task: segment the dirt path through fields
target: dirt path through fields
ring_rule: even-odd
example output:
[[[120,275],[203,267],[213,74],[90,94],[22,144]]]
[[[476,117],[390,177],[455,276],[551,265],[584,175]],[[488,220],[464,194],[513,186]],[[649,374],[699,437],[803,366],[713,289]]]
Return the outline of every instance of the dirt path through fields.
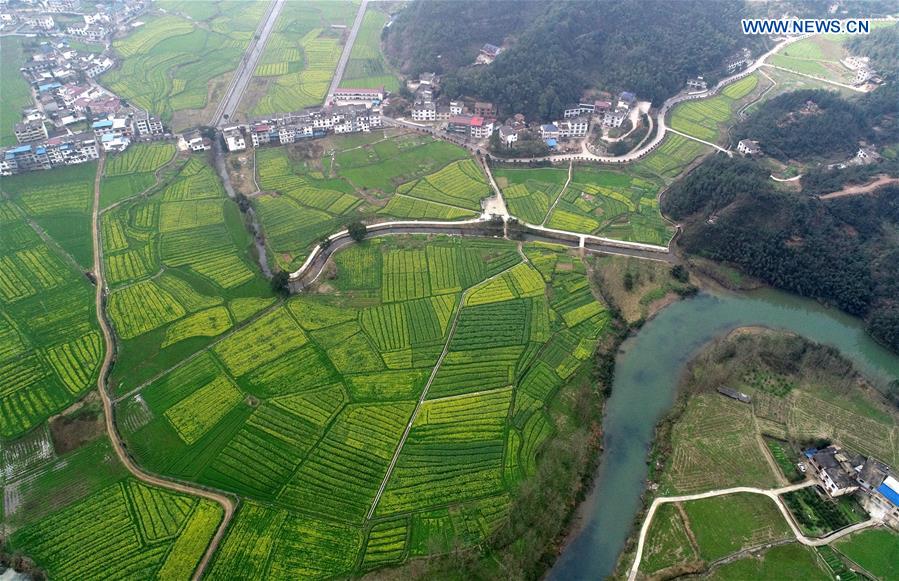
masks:
[[[102,250],[99,225],[100,207],[100,185],[105,165],[105,155],[102,155],[98,164],[94,187],[94,199],[92,213],[93,271],[96,281],[95,305],[97,318],[104,338],[105,352],[97,381],[97,387],[102,400],[107,433],[116,454],[123,465],[134,477],[146,483],[178,492],[211,500],[221,505],[224,511],[224,517],[194,573],[193,579],[199,579],[202,575],[225,533],[235,510],[235,505],[232,499],[222,494],[177,482],[169,481],[142,471],[134,462],[126,450],[114,424],[113,403],[106,389],[106,379],[113,361],[114,345],[114,338],[105,314],[105,283],[102,266]]]

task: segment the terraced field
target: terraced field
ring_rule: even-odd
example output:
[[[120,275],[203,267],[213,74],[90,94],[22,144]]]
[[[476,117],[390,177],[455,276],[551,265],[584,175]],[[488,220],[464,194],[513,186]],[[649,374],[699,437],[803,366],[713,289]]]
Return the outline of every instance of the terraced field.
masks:
[[[206,110],[224,90],[231,74],[237,66],[266,8],[266,2],[211,0],[166,0],[157,4],[160,10],[143,19],[144,23],[127,36],[113,42],[113,48],[122,60],[121,64],[100,77],[100,82],[121,97],[159,117],[168,124],[174,122],[175,130],[208,121],[212,114]]]
[[[323,103],[342,50],[345,32],[352,23],[357,9],[357,3],[346,0],[312,0],[292,5],[281,12],[265,48],[248,91],[241,105],[241,109],[254,117],[294,111]]]
[[[330,162],[330,158],[315,161],[293,162],[284,148],[268,148],[257,151],[258,182],[264,194],[253,197],[253,203],[260,217],[268,247],[276,264],[290,271],[299,267],[318,240],[339,230],[353,220],[382,220],[389,217],[404,219],[451,219],[472,218],[479,214],[480,200],[490,194],[480,167],[460,148],[429,137],[402,134],[397,136],[373,138],[373,142],[357,144],[358,137],[336,138],[332,141],[338,150],[328,178],[323,170]]]
[[[708,98],[682,102],[672,109],[669,123],[672,128],[691,136],[713,143],[721,141],[725,129],[733,122],[738,110],[742,107],[749,96],[759,92],[757,88],[763,89],[770,85],[769,81],[756,72],[724,88],[719,95]],[[760,78],[762,84],[759,88]]]
[[[136,195],[150,188],[155,182],[155,172],[174,158],[176,147],[170,143],[133,144],[124,152],[111,157],[106,165],[105,174],[101,182],[101,207],[107,207],[122,200]]]
[[[400,81],[391,71],[381,51],[380,46],[381,33],[388,19],[387,14],[370,8],[367,10],[353,46],[340,86],[348,88],[371,88],[384,87],[387,91],[396,92],[400,90]]]
[[[293,297],[240,327],[121,401],[117,414],[130,451],[149,469],[236,493],[245,499],[211,567],[212,577],[346,576],[452,547],[480,543],[505,520],[515,484],[535,473],[542,445],[557,429],[548,409],[556,393],[589,360],[610,316],[592,295],[582,262],[551,246],[525,245],[526,262],[511,242],[409,237],[400,239],[374,239],[338,252],[331,292]],[[392,472],[387,469],[430,377],[430,387]],[[375,504],[376,493],[384,482],[384,493]]]
[[[248,316],[273,303],[268,287],[258,276],[258,270],[248,253],[250,242],[236,205],[228,201],[216,175],[201,157],[195,156],[178,165],[171,178],[150,196],[128,200],[103,213],[101,223],[105,278],[111,290],[107,303],[107,312],[121,344],[111,381],[114,388],[127,389],[188,355]],[[136,164],[157,152],[136,150],[134,161],[126,159],[119,164]],[[109,168],[116,169],[115,158]]]

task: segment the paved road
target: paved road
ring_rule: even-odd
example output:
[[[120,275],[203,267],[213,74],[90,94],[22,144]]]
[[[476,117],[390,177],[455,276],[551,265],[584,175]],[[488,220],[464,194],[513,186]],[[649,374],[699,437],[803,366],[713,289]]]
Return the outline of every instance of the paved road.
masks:
[[[265,47],[268,38],[284,5],[285,0],[273,0],[261,22],[242,59],[232,78],[225,95],[222,99],[211,121],[212,126],[226,125],[237,110],[246,88],[252,78]],[[224,119],[226,114],[230,119]]]
[[[104,339],[105,351],[97,381],[97,388],[102,400],[107,434],[120,461],[129,473],[143,482],[178,492],[211,500],[221,505],[224,511],[224,517],[194,573],[193,580],[201,578],[211,558],[223,537],[235,510],[234,502],[228,496],[178,482],[169,481],[145,472],[138,467],[127,452],[116,427],[112,401],[106,387],[106,378],[110,368],[115,350],[112,332],[105,315],[105,283],[102,265],[102,246],[100,242],[99,218],[100,214],[100,184],[105,165],[105,154],[100,159],[95,177],[92,221],[93,271],[96,282],[95,304],[96,314]]]
[[[344,47],[325,99],[324,105],[327,105],[331,100],[335,91],[338,89],[359,30],[364,19],[367,4],[369,0],[362,0],[355,19]]]
[[[641,528],[634,562],[629,572],[628,581],[634,581],[637,576],[646,539],[652,519],[659,506],[668,503],[690,501],[738,493],[750,493],[763,495],[773,499],[792,531],[797,541],[804,545],[813,547],[826,545],[846,535],[879,523],[879,521],[871,519],[841,530],[822,538],[808,538],[799,530],[779,495],[818,484],[813,479],[802,483],[775,489],[762,489],[751,487],[738,487],[716,490],[690,495],[666,497],[659,497],[654,500],[645,518]]]

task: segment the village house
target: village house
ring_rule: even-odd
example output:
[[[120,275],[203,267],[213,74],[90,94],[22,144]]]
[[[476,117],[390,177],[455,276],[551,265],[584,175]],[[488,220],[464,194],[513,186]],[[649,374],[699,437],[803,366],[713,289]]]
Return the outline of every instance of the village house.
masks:
[[[14,128],[15,137],[20,144],[44,140],[48,138],[48,134],[45,126],[43,122],[33,121],[35,122],[17,123]]]
[[[708,87],[707,83],[702,76],[699,76],[695,78],[688,79],[686,83],[687,88],[692,90],[699,91],[705,91]]]
[[[753,140],[744,139],[739,141],[737,149],[739,153],[748,156],[761,154],[761,149],[758,142]]]
[[[603,116],[602,125],[609,128],[615,128],[620,127],[628,116],[628,111],[625,109],[608,110]]]
[[[751,398],[749,395],[726,386],[720,386],[717,388],[717,392],[725,396],[741,402],[742,403],[751,403]]]
[[[246,150],[246,142],[243,134],[241,130],[238,126],[234,126],[223,129],[223,136],[227,150],[231,152],[238,151]]]
[[[196,130],[181,134],[178,145],[180,150],[188,150],[195,152],[211,149],[211,142],[205,138]]]
[[[465,112],[465,108],[464,104],[460,101],[450,101],[449,106],[450,113],[454,116],[461,115]]]
[[[0,175],[11,175],[27,171],[41,170],[66,165],[71,165],[97,159],[99,155],[98,145],[93,136],[89,134],[65,136],[52,138],[45,143],[40,145],[28,144],[6,149],[0,152]]]
[[[579,117],[583,115],[592,115],[595,111],[595,103],[579,103],[578,105],[569,107],[564,110],[563,117],[567,119],[568,118]]]
[[[435,103],[431,101],[421,101],[414,104],[411,111],[411,116],[413,121],[435,121],[437,117],[437,107]]]
[[[626,106],[628,109],[634,105],[636,101],[636,95],[631,92],[624,91],[619,94],[618,99],[618,107],[622,107],[622,104]]]
[[[578,117],[571,119],[567,119],[555,122],[554,124],[558,129],[558,138],[579,138],[587,135],[589,128],[589,117]]]
[[[26,19],[26,24],[33,28],[45,30],[49,31],[55,28],[55,22],[52,16],[48,14],[42,14]]]
[[[820,450],[816,450],[807,455],[810,463],[826,492],[832,497],[842,496],[857,491],[859,487],[857,476],[865,462],[865,458],[859,455],[850,453],[837,446],[832,445]]]
[[[498,130],[498,137],[500,141],[504,146],[509,147],[518,140],[518,132],[510,126],[506,125],[501,125]]]
[[[477,139],[488,137],[493,133],[493,122],[476,115],[459,115],[451,118],[447,125],[447,132],[468,136]]]
[[[727,59],[725,67],[728,73],[733,73],[751,64],[752,62],[750,49],[744,48]]]
[[[503,50],[502,48],[488,43],[483,45],[476,59],[476,64],[491,64],[495,59]]]
[[[602,116],[603,115],[612,109],[612,102],[609,100],[595,100],[593,106],[594,104],[594,114],[598,116]]]
[[[494,104],[489,102],[475,102],[473,108],[473,113],[475,116],[488,117],[495,117],[496,111]]]
[[[154,117],[143,114],[138,114],[133,120],[135,129],[140,136],[153,135],[160,135],[164,133],[164,127],[161,121]]]
[[[560,137],[560,133],[559,128],[556,124],[552,123],[548,124],[544,124],[539,127],[540,131],[541,139],[545,141],[552,139],[556,140]]]
[[[874,149],[869,147],[860,147],[853,159],[849,163],[853,165],[867,165],[880,162],[882,158],[878,152]]]

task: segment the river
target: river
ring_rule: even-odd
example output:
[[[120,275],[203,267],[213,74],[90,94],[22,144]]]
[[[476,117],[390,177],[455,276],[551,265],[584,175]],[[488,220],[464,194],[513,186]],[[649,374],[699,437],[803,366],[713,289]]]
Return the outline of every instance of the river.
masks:
[[[665,308],[635,335],[624,342],[617,357],[612,394],[606,405],[604,424],[604,447],[594,489],[579,509],[580,528],[547,576],[552,580],[602,579],[613,572],[639,509],[648,471],[647,460],[656,424],[673,406],[679,379],[686,363],[708,341],[737,327],[755,325],[793,331],[817,342],[833,345],[875,384],[882,387],[899,375],[899,357],[876,343],[865,333],[862,321],[812,301],[777,291],[766,289],[747,293],[703,293]]]

